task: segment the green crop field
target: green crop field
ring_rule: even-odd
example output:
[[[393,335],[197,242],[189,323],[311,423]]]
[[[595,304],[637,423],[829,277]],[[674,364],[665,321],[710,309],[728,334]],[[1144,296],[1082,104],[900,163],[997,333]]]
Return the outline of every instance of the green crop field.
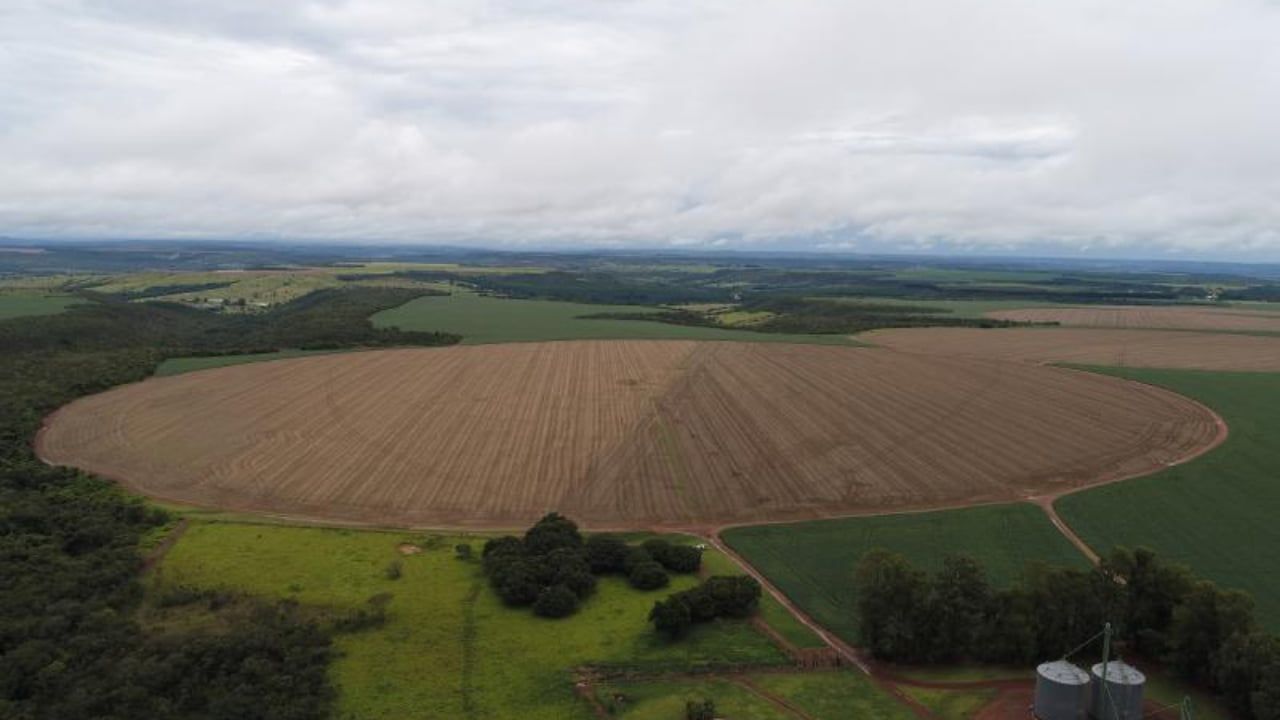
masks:
[[[714,700],[718,716],[729,718],[750,718],[754,720],[788,720],[796,716],[770,703],[761,693],[784,699],[814,720],[842,720],[846,718],[874,718],[888,720],[907,720],[915,716],[896,700],[875,686],[866,676],[854,671],[751,674],[734,680],[720,678],[694,679],[671,679],[606,683],[596,687],[596,697],[614,716],[628,720],[669,720],[684,717],[686,701]]]
[[[40,316],[60,313],[69,307],[83,301],[73,296],[65,295],[49,295],[33,293],[7,293],[0,293],[0,320],[19,317]]]
[[[154,374],[158,376],[166,376],[207,369],[256,362],[260,362],[342,352],[338,350],[303,350],[292,349],[275,352],[261,353],[173,358],[163,361],[157,368]]]
[[[761,333],[725,328],[686,326],[631,320],[582,319],[583,314],[657,312],[651,308],[535,300],[504,299],[467,293],[457,293],[448,297],[421,297],[401,306],[375,314],[372,319],[376,327],[394,326],[406,330],[449,332],[464,335],[464,344],[584,339],[661,339],[732,340],[762,342],[796,342],[830,344],[855,344],[845,336],[797,335]]]
[[[1167,558],[1188,564],[1195,572],[1226,587],[1243,589],[1255,596],[1260,620],[1272,631],[1280,630],[1280,522],[1276,521],[1280,503],[1280,443],[1276,442],[1275,426],[1280,417],[1280,374],[1090,368],[1097,371],[1162,386],[1200,401],[1217,411],[1228,423],[1230,435],[1221,447],[1191,462],[1149,476],[1070,495],[1056,502],[1059,512],[1090,545],[1102,551],[1117,545],[1151,547]]]
[[[935,569],[947,553],[965,553],[982,563],[995,583],[1013,580],[1028,561],[1041,560],[1060,565],[1087,566],[1087,560],[1054,528],[1040,509],[1032,505],[1019,503],[944,511],[732,528],[723,532],[721,537],[809,615],[850,643],[857,643],[856,589],[853,583],[854,570],[863,553],[881,547],[902,554],[923,568]]]
[[[392,592],[388,623],[377,629],[336,636],[339,658],[331,669],[339,694],[339,718],[457,717],[590,718],[589,708],[573,694],[570,669],[588,663],[632,666],[647,670],[677,671],[717,662],[782,664],[786,657],[766,638],[743,621],[720,621],[696,628],[687,640],[671,644],[657,637],[645,619],[650,608],[664,593],[691,587],[697,578],[675,575],[670,590],[651,593],[636,592],[617,578],[602,578],[599,589],[576,616],[560,621],[540,619],[526,610],[506,609],[487,586],[478,562],[457,560],[453,545],[468,541],[478,553],[484,538],[415,535],[411,533],[195,521],[165,559],[154,582],[239,589],[264,598],[292,598],[309,607],[356,608],[378,593]],[[424,552],[401,556],[396,547],[405,540],[417,544]],[[388,580],[384,568],[398,559],[403,572],[399,580]]]

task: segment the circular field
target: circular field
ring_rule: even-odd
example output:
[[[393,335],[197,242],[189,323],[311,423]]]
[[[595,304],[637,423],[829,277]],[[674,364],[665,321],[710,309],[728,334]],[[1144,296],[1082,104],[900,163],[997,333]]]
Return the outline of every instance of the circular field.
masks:
[[[802,345],[647,341],[585,341],[362,352],[238,366],[146,381],[75,401],[51,417],[37,444],[43,458],[110,476],[147,495],[204,506],[370,523],[490,526],[524,523],[553,508],[594,527],[712,524],[828,516],[1024,497],[1144,473],[1200,451],[1218,438],[1217,416],[1181,396],[1140,384],[1066,370],[977,359],[917,355],[886,350]]]

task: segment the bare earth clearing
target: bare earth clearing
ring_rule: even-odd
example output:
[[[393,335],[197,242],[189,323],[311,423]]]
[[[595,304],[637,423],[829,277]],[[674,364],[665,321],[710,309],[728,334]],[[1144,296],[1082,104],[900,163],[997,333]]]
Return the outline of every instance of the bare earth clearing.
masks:
[[[1039,363],[1068,363],[1139,367],[1233,371],[1280,371],[1280,338],[1261,336],[1146,330],[1111,330],[1063,328],[922,328],[873,331],[859,335],[859,340],[902,352],[935,354],[940,356],[982,358]]]
[[[806,518],[1023,498],[1147,472],[1204,449],[1218,437],[1217,417],[1189,399],[1146,385],[1056,368],[871,349],[796,345],[671,341],[584,341],[365,352],[244,365],[149,380],[76,401],[51,416],[37,443],[43,458],[113,477],[147,495],[205,506],[371,523],[473,526],[515,525],[555,508],[595,528],[706,524]]]
[[[1027,322],[1057,322],[1064,326],[1135,329],[1142,328],[1232,331],[1237,332],[1280,332],[1280,315],[1242,309],[1186,306],[1164,307],[1138,306],[1096,306],[1073,308],[1038,308],[994,311],[986,313],[986,317]]]

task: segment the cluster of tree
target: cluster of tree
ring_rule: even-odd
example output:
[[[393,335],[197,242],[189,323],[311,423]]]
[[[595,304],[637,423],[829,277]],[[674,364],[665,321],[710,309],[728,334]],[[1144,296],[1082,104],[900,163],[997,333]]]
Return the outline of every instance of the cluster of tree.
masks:
[[[138,547],[143,534],[167,521],[165,513],[119,491],[112,483],[80,472],[47,466],[32,454],[31,443],[44,415],[72,399],[147,377],[163,358],[199,351],[238,352],[246,347],[272,349],[316,343],[436,343],[456,340],[449,336],[376,332],[366,320],[369,313],[406,302],[406,294],[359,290],[319,294],[255,318],[217,316],[164,303],[127,303],[109,298],[51,316],[0,321],[0,602],[0,717],[27,720],[50,718],[319,718],[328,715],[332,697],[327,678],[329,632],[289,608],[270,608],[208,628],[155,635],[134,619],[143,594],[137,578],[142,562]],[[383,606],[372,602],[369,608],[333,623],[352,627],[376,622]],[[202,601],[212,610],[225,598],[194,591],[176,594],[164,602]]]
[[[984,318],[951,317],[946,309],[900,304],[840,301],[831,299],[782,297],[756,300],[741,304],[741,310],[773,313],[759,322],[739,328],[759,332],[812,334],[849,334],[876,329],[910,327],[1003,327],[1026,326],[1032,323]],[[607,312],[584,315],[583,318],[645,321],[697,327],[722,327],[714,315],[682,309],[647,312]]]
[[[138,299],[158,297],[169,295],[190,293],[225,288],[235,283],[232,281],[177,284],[154,285],[141,289],[118,293],[122,299]]]
[[[945,309],[899,304],[844,301],[818,298],[774,298],[746,304],[743,309],[751,311],[766,311],[774,314],[750,327],[756,331],[771,332],[817,334],[846,334],[886,328],[917,327],[1011,327],[1029,324],[1019,322],[986,318],[951,317]]]
[[[507,297],[528,299],[533,298],[596,304],[635,305],[655,305],[689,303],[724,302],[731,300],[733,294],[731,289],[701,282],[701,278],[686,272],[662,272],[626,273],[603,271],[553,271],[541,273],[517,274],[487,274],[456,276],[456,280],[467,283],[482,291]]]
[[[947,663],[972,660],[985,662],[1026,664],[1062,656],[1093,636],[1108,621],[1115,625],[1120,650],[1165,662],[1183,678],[1220,693],[1226,703],[1244,718],[1280,720],[1280,640],[1259,629],[1250,596],[1195,578],[1185,567],[1160,560],[1151,550],[1119,548],[1090,570],[1031,565],[1011,587],[994,588],[974,559],[950,555],[932,576],[918,569],[901,556],[881,550],[866,553],[856,569],[861,642],[877,657],[892,661]]]
[[[631,546],[615,535],[599,534],[584,540],[575,523],[555,512],[545,516],[529,529],[522,538],[506,536],[487,541],[482,553],[485,571],[493,588],[506,604],[513,606],[530,606],[537,615],[554,618],[565,617],[575,612],[581,602],[595,590],[597,574],[624,574],[634,588],[645,590],[656,589],[670,584],[667,572],[697,572],[701,562],[701,552],[695,548],[672,544],[660,539],[651,539],[639,546]]]
[[[672,594],[668,598],[656,602],[649,614],[649,620],[653,622],[656,630],[671,639],[683,637],[695,623],[707,622],[721,617],[740,618],[749,616],[757,609],[761,595],[761,585],[754,579],[747,576],[712,576],[695,588]]]
[[[111,296],[82,293],[91,303],[70,308],[67,312],[40,318],[40,323],[21,318],[0,323],[0,346],[11,352],[64,351],[97,351],[126,348],[143,348],[164,356],[232,354],[275,351],[288,348],[319,349],[406,345],[442,345],[456,343],[460,337],[445,333],[415,332],[373,327],[368,316],[432,292],[399,288],[356,287],[320,290],[261,314],[212,314],[174,303],[157,302],[133,303]]]

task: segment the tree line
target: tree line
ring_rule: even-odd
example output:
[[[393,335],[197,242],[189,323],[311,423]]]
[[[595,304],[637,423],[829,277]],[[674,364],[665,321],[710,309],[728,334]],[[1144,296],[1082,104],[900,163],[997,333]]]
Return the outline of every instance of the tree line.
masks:
[[[413,293],[363,289],[317,293],[258,317],[219,316],[165,303],[129,303],[102,297],[58,315],[0,321],[0,717],[14,720],[171,718],[304,720],[329,716],[334,695],[326,671],[332,655],[329,633],[289,605],[267,605],[227,618],[212,628],[157,632],[139,625],[134,616],[141,600],[139,539],[168,520],[166,514],[104,480],[76,470],[46,466],[32,453],[31,442],[45,414],[77,397],[148,377],[161,359],[201,352],[235,352],[292,347],[447,343],[456,336],[377,330],[366,321],[370,313],[406,302]]]
[[[1011,587],[994,587],[977,561],[961,555],[949,555],[932,575],[915,567],[902,556],[882,550],[868,552],[856,567],[860,640],[879,659],[912,663],[951,663],[967,661],[1025,665],[1063,656],[1096,634],[1106,622],[1114,623],[1120,650],[1169,664],[1179,677],[1219,693],[1232,712],[1251,720],[1280,720],[1280,639],[1262,630],[1255,617],[1252,598],[1243,592],[1223,589],[1192,574],[1186,567],[1161,560],[1152,550],[1117,548],[1097,566],[1087,570],[1031,564]]]

